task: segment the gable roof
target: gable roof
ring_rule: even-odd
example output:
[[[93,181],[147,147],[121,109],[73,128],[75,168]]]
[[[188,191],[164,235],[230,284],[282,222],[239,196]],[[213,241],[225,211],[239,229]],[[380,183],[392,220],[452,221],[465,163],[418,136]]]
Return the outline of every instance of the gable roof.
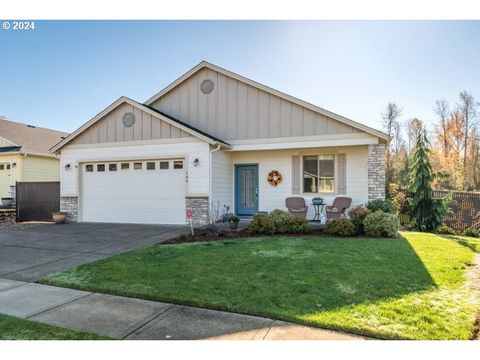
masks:
[[[163,113],[154,108],[136,101],[124,96],[122,96],[94,117],[61,141],[51,147],[50,152],[56,152],[86,130],[92,126],[113,110],[123,103],[127,103],[130,105],[148,113],[153,116],[190,134],[213,145],[219,145],[228,148],[232,148],[229,144],[223,141],[197,129]]]
[[[16,122],[10,121],[2,117],[0,120],[0,136],[12,145],[8,147],[12,151],[25,153],[50,155],[49,149],[68,135],[67,133],[54,130]]]
[[[300,106],[323,115],[360,130],[375,136],[388,142],[389,138],[387,134],[375,129],[322,108],[274,89],[262,84],[215,65],[206,61],[202,61],[197,65],[156,94],[147,100],[144,104],[149,106],[183,82],[199,71],[205,68],[212,70],[232,78],[273,95],[277,96]]]

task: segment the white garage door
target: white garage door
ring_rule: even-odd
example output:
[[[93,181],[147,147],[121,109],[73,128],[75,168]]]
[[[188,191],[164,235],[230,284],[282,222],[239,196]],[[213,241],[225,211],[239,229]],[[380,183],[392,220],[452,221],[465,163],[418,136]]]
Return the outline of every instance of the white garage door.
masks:
[[[90,222],[133,223],[156,224],[185,224],[185,194],[186,180],[183,160],[170,160],[163,160],[127,161],[85,163],[81,165],[82,176],[81,209],[81,221]]]

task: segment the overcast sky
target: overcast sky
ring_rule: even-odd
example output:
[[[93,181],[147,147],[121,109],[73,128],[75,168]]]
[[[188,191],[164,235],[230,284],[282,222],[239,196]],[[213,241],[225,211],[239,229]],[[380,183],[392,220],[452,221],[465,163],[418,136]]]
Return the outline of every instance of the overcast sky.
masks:
[[[0,30],[0,113],[12,120],[67,131],[74,130],[123,95],[143,102],[202,60],[206,60],[274,88],[375,128],[381,129],[381,112],[389,101],[396,101],[403,109],[402,119],[417,117],[430,124],[434,118],[432,108],[436,99],[445,97],[454,107],[460,91],[469,90],[480,100],[480,22],[469,21],[379,22],[364,21],[348,22],[325,21],[311,22],[276,22],[148,21],[37,21],[34,30]]]

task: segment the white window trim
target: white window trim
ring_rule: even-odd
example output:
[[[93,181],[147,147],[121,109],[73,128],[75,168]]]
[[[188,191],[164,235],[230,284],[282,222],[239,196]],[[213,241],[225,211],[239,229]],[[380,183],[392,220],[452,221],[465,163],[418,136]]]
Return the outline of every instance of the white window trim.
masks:
[[[328,196],[332,196],[337,195],[338,187],[337,164],[337,157],[338,151],[324,151],[318,152],[302,152],[300,155],[300,174],[301,190],[301,194],[305,196],[315,196],[319,195]],[[304,180],[303,176],[304,174],[303,167],[304,163],[303,158],[306,156],[317,156],[317,163],[319,155],[333,155],[334,169],[334,180],[335,188],[333,192],[304,192]]]

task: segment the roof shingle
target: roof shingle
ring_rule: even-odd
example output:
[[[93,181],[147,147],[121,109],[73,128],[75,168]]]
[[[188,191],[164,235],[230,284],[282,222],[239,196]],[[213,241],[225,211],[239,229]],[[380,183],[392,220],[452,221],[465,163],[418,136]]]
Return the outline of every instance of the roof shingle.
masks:
[[[25,124],[6,120],[4,117],[0,117],[0,136],[12,142],[17,145],[21,146],[20,152],[36,153],[43,154],[50,154],[49,149],[69,134],[54,130]]]

